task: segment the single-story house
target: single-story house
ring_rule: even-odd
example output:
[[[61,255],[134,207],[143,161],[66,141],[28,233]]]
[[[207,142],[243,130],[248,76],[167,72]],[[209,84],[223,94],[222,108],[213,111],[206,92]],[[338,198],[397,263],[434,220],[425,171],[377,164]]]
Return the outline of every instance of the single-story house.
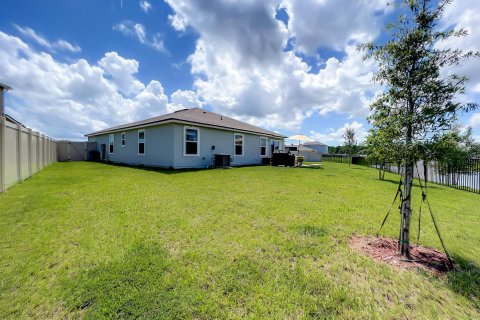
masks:
[[[328,145],[322,143],[318,141],[314,141],[310,142],[307,142],[302,145],[307,148],[316,150],[319,154],[328,154]]]
[[[317,150],[305,147],[304,145],[299,145],[301,146],[295,145],[291,144],[293,145],[287,145],[286,144],[285,149],[296,156],[300,155],[304,157],[304,161],[309,162],[317,162],[322,161],[322,154],[320,154]]]
[[[205,168],[213,166],[215,159],[222,155],[228,159],[227,165],[236,166],[262,164],[264,158],[269,158],[275,149],[284,150],[284,137],[283,135],[199,108],[191,108],[144,120],[118,126],[87,134],[88,142],[96,142],[98,151],[102,160],[118,163],[180,169],[185,168]]]

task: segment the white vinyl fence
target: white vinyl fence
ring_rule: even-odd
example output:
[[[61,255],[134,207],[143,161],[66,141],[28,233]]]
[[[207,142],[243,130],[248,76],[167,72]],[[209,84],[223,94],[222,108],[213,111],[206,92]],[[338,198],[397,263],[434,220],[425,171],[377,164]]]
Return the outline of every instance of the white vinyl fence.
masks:
[[[18,124],[7,121],[5,117],[0,116],[0,192],[4,191],[15,184],[28,178],[48,165],[57,161],[57,151],[56,142],[52,139],[42,134],[33,131]]]

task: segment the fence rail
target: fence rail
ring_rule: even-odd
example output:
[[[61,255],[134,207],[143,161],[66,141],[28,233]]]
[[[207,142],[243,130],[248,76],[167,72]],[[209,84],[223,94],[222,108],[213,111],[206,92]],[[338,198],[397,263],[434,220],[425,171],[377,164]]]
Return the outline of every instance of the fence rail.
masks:
[[[414,177],[422,179],[430,182],[466,191],[472,192],[480,194],[480,159],[466,159],[462,162],[454,164],[446,164],[433,161],[430,162],[418,161],[414,170]],[[396,174],[403,174],[405,169],[397,164],[387,163],[384,167],[385,171]],[[374,167],[378,168],[378,165],[371,165]]]
[[[57,161],[57,153],[56,142],[52,139],[31,129],[23,127],[22,125],[8,121],[5,117],[0,116],[0,192],[3,192],[15,184],[28,178],[48,165]]]
[[[324,154],[323,156],[323,160],[325,161],[341,163],[350,163],[351,160],[349,156],[345,155],[328,154]]]
[[[462,190],[480,194],[480,159],[467,159],[453,164],[446,164],[433,161],[425,163],[422,161],[418,161],[415,168],[414,173],[415,178],[425,179],[429,182],[438,184]],[[340,163],[349,163],[351,160],[347,155],[335,154],[324,155],[322,160]],[[401,175],[404,171],[403,166],[392,163],[386,163],[384,166],[384,171]],[[379,164],[373,164],[366,161],[361,161],[357,164],[379,168]],[[354,163],[357,161],[351,161]]]

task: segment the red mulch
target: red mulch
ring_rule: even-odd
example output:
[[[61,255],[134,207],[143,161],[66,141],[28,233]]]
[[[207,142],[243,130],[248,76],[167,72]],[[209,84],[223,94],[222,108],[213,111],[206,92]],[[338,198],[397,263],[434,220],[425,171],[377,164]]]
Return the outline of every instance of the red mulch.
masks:
[[[377,261],[381,261],[402,269],[422,269],[438,275],[443,275],[452,269],[449,265],[448,259],[444,253],[434,249],[421,246],[410,246],[410,250],[411,260],[406,260],[403,256],[398,253],[398,240],[384,237],[368,237],[354,236],[349,239],[350,247],[361,252]]]

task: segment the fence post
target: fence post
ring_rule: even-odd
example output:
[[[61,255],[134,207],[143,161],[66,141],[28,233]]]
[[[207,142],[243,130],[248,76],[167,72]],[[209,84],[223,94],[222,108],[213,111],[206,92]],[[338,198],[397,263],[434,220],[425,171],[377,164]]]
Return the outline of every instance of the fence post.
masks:
[[[40,170],[44,168],[45,166],[45,135],[43,134],[40,135],[41,151],[41,155]]]
[[[50,140],[47,136],[45,139],[46,139],[46,165],[47,167],[50,163],[50,159],[49,155],[50,147],[49,142],[50,144]]]
[[[4,140],[5,138],[5,119],[6,118],[1,115],[0,116],[0,192],[6,191],[5,190],[5,152],[4,148],[5,144]]]
[[[36,172],[40,171],[40,133],[36,132],[38,133],[35,136],[35,142],[37,146],[35,149],[37,155],[35,158],[35,162]]]
[[[21,182],[22,180],[22,152],[21,148],[22,148],[21,142],[22,134],[22,126],[19,124],[16,125],[17,135],[17,178],[18,182]]]
[[[29,177],[32,176],[32,129],[29,128],[28,131],[28,163]]]

